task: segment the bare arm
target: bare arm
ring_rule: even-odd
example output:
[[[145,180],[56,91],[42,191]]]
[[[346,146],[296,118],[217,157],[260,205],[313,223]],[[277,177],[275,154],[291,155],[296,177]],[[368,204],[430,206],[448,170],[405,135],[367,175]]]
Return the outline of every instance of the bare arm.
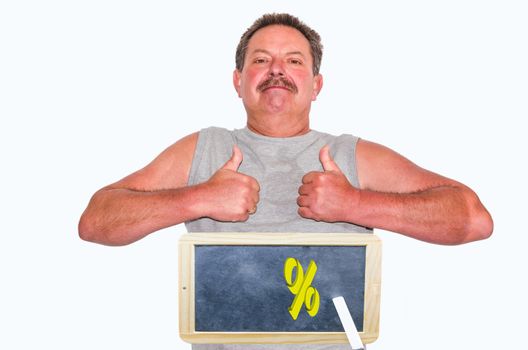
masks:
[[[315,172],[307,174],[299,191],[299,213],[303,216],[318,220],[329,221],[345,221],[368,227],[379,228],[399,233],[428,242],[443,244],[460,244],[489,237],[493,229],[493,223],[491,217],[474,192],[467,186],[419,167],[395,152],[383,146],[362,140],[358,142],[356,154],[360,188],[353,187],[327,153],[322,150],[321,159],[325,172]]]
[[[79,222],[79,234],[82,239],[108,245],[124,245],[136,241],[157,230],[201,217],[209,217],[222,221],[245,221],[258,201],[258,185],[253,178],[236,172],[243,157],[237,147],[231,159],[206,182],[193,186],[187,186],[192,160],[198,137],[196,132],[180,140],[161,153],[157,158],[144,168],[111,185],[105,187],[96,192],[91,199]]]

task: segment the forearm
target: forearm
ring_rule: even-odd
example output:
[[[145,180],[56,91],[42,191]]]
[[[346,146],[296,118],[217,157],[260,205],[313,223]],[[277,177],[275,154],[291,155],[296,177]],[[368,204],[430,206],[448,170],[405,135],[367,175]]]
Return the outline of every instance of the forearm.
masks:
[[[424,241],[441,244],[460,244],[489,237],[493,228],[493,223],[489,214],[472,191],[464,186],[441,186],[418,192],[401,194],[397,193],[383,193],[364,190],[360,191],[356,209],[349,211],[349,217],[348,221],[369,227],[378,228],[400,233]]]
[[[204,200],[200,195],[200,190],[198,186],[152,191],[140,191],[118,188],[109,188],[98,191],[92,198],[87,208],[81,217],[79,224],[79,234],[82,239],[98,243],[110,245],[124,245],[136,241],[157,230],[200,217],[200,207],[199,202]]]

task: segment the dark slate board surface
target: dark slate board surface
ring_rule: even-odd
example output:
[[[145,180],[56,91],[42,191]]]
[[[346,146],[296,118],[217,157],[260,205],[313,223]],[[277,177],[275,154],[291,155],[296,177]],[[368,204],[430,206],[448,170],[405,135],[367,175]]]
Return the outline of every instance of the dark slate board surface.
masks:
[[[195,331],[244,332],[342,332],[343,329],[332,301],[333,297],[344,296],[357,328],[361,332],[363,328],[365,264],[366,247],[362,246],[196,246],[195,255]],[[288,289],[284,276],[284,262],[289,256],[299,260],[306,274],[310,260],[314,260],[318,268],[312,284],[320,293],[320,309],[315,317],[309,317],[304,304],[296,321],[293,320],[288,310],[295,296]]]

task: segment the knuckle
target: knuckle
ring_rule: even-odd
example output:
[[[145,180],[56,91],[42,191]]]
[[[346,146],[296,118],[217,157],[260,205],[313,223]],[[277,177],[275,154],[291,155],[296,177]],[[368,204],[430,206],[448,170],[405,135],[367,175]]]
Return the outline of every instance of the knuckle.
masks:
[[[303,183],[307,183],[311,181],[316,173],[312,172],[309,172],[302,177],[302,181]]]
[[[242,183],[247,185],[248,184],[251,182],[250,178],[247,176],[243,174],[238,174],[240,175],[240,179]]]
[[[324,187],[322,186],[318,186],[314,188],[314,195],[317,201],[319,202],[324,193]]]
[[[252,189],[246,186],[241,186],[239,190],[239,197],[240,199],[245,201],[246,200],[250,197],[251,197],[252,193]]]
[[[303,208],[299,208],[298,211],[297,211],[300,216],[306,218],[308,217],[306,213],[306,210]]]
[[[244,210],[247,210],[251,208],[253,204],[253,200],[248,196],[243,199],[243,206]]]
[[[250,184],[253,185],[251,186],[257,190],[255,191],[260,191],[260,187],[259,182],[255,179],[251,177],[250,180]]]
[[[318,185],[323,186],[328,182],[328,176],[324,174],[320,174],[317,178],[317,181]]]

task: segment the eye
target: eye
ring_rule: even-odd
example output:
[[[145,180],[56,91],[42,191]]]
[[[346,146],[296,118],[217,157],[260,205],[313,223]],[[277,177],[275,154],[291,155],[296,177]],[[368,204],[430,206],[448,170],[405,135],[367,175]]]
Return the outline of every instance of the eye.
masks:
[[[289,58],[289,62],[292,64],[297,65],[302,65],[303,62],[299,59],[295,58],[291,58],[290,60]]]
[[[263,58],[256,58],[255,60],[254,58],[254,63],[258,64],[262,64],[267,62],[267,59]]]

